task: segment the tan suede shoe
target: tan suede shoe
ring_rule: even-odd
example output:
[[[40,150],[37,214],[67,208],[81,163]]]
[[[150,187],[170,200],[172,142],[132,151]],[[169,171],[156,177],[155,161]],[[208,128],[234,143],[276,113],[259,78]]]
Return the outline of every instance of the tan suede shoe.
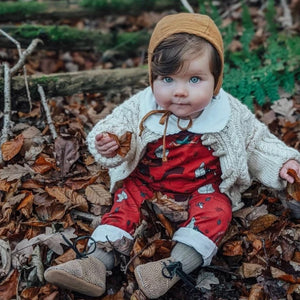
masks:
[[[106,268],[102,262],[98,259],[93,257],[87,257],[85,258],[77,259],[55,266],[49,268],[45,271],[44,276],[46,281],[53,284],[63,288],[67,289],[86,295],[95,297],[100,296],[105,292],[106,288]]]
[[[167,258],[161,260],[137,266],[134,271],[137,282],[140,290],[150,299],[154,299],[158,298],[166,293],[180,278],[176,274],[174,277],[170,276],[170,275],[166,269],[166,266],[175,261],[171,258]]]

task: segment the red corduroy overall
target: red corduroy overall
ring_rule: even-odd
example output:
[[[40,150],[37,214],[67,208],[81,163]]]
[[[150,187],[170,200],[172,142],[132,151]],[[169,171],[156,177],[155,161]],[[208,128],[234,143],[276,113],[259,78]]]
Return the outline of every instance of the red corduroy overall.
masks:
[[[186,131],[182,131],[176,134],[166,136],[166,149],[167,161],[162,162],[162,138],[154,142],[148,144],[145,155],[130,176],[124,180],[122,188],[118,189],[115,193],[114,198],[114,203],[110,212],[105,214],[102,219],[101,224],[106,224],[118,227],[133,235],[141,220],[140,206],[146,200],[153,199],[158,192],[170,199],[176,204],[180,205],[186,210],[185,218],[180,220],[172,220],[172,213],[165,215],[173,221],[176,221],[180,227],[189,227],[202,233],[217,244],[219,240],[223,237],[232,217],[231,203],[228,197],[220,192],[219,187],[221,180],[221,172],[219,158],[212,155],[213,150],[209,147],[202,145],[201,135]]]

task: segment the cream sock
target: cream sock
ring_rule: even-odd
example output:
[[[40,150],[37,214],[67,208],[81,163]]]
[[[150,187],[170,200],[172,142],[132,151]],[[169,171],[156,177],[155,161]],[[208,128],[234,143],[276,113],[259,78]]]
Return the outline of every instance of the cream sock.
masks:
[[[171,257],[176,261],[180,261],[182,264],[182,268],[185,273],[189,274],[199,266],[203,264],[203,259],[201,254],[197,252],[194,248],[185,244],[178,242],[177,243],[174,247],[171,252]]]
[[[92,256],[98,259],[105,265],[107,271],[108,270],[112,270],[114,266],[115,261],[114,256],[114,255],[113,251],[107,252],[102,249],[98,248],[96,248],[95,251],[88,255],[91,256]]]

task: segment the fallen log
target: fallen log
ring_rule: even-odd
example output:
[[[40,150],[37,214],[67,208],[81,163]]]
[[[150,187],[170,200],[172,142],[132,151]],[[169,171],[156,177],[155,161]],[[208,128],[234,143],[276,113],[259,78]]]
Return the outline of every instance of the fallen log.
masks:
[[[68,1],[55,1],[33,2],[7,1],[0,3],[0,22],[18,22],[26,20],[70,20],[86,18],[100,18],[110,14],[119,15],[124,14],[128,15],[129,10],[131,15],[135,16],[139,15],[143,12],[151,11],[162,12],[168,10],[173,10],[182,11],[182,6],[179,1],[169,0],[162,1],[158,0],[147,1],[149,0],[114,1],[110,0],[97,1],[94,0],[90,1],[82,1],[78,3],[73,3],[69,4]],[[192,5],[198,5],[197,0],[190,0]]]
[[[28,83],[31,95],[33,101],[39,101],[40,97],[38,91],[38,85],[42,86],[45,92],[47,98],[52,97],[73,95],[79,93],[97,93],[95,92],[107,93],[110,91],[119,91],[127,87],[132,87],[137,89],[144,88],[147,84],[147,68],[141,67],[140,68],[114,69],[100,69],[76,72],[62,73],[56,73],[48,75],[36,75],[28,76]],[[16,109],[26,111],[29,107],[26,90],[23,76],[14,76],[11,81],[11,93],[13,101],[12,105],[12,109]],[[3,78],[0,78],[0,109],[3,110],[3,87],[4,85]]]
[[[38,49],[74,51],[86,51],[103,52],[109,49],[117,49],[118,51],[127,55],[130,53],[137,53],[140,47],[146,48],[150,39],[150,35],[147,31],[143,30],[135,32],[120,32],[106,33],[104,34],[96,30],[81,30],[65,25],[58,26],[52,25],[36,25],[24,24],[19,26],[5,25],[1,29],[15,39],[18,40],[22,47],[26,47],[31,43],[32,39],[38,38],[43,41],[38,47]],[[16,46],[5,37],[0,35],[0,48],[13,48]]]

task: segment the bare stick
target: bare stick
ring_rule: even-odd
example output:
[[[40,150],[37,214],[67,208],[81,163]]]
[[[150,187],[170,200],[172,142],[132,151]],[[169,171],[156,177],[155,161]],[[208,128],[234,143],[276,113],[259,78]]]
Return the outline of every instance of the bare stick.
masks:
[[[38,91],[41,97],[41,101],[46,114],[47,122],[49,126],[50,130],[53,139],[54,141],[57,137],[57,133],[51,117],[50,111],[48,106],[46,98],[43,87],[40,85],[38,85]]]
[[[281,4],[283,8],[283,12],[282,23],[283,27],[288,27],[288,28],[292,26],[293,20],[292,22],[292,17],[290,9],[287,4],[286,1],[287,0],[281,0]]]
[[[0,33],[3,35],[16,45],[18,51],[19,57],[19,59],[16,65],[10,69],[10,76],[12,77],[19,69],[23,67],[24,79],[26,89],[27,97],[29,102],[30,110],[30,112],[32,108],[32,104],[30,92],[27,77],[27,70],[25,65],[25,61],[27,57],[31,54],[36,47],[39,42],[43,42],[39,39],[34,39],[28,47],[24,52],[22,52],[20,43],[9,35],[4,31],[0,29]]]
[[[187,0],[181,0],[181,2],[185,8],[186,8],[188,12],[193,13],[194,13],[194,10],[193,9]]]
[[[15,66],[12,68],[11,69],[11,76],[15,75],[16,72],[23,66],[24,66],[26,70],[25,63],[25,61],[28,56],[33,52],[36,47],[37,47],[38,43],[42,43],[43,42],[39,39],[34,39],[30,44],[25,51],[21,52],[21,50],[19,42],[15,41],[17,42],[16,46],[17,45],[19,53],[19,59]]]
[[[3,125],[1,137],[0,142],[0,146],[2,146],[2,144],[8,140],[8,137],[11,126],[11,122],[10,118],[11,112],[11,82],[10,71],[8,63],[3,63],[4,69],[4,108]],[[0,151],[0,162],[2,162],[2,151]]]

